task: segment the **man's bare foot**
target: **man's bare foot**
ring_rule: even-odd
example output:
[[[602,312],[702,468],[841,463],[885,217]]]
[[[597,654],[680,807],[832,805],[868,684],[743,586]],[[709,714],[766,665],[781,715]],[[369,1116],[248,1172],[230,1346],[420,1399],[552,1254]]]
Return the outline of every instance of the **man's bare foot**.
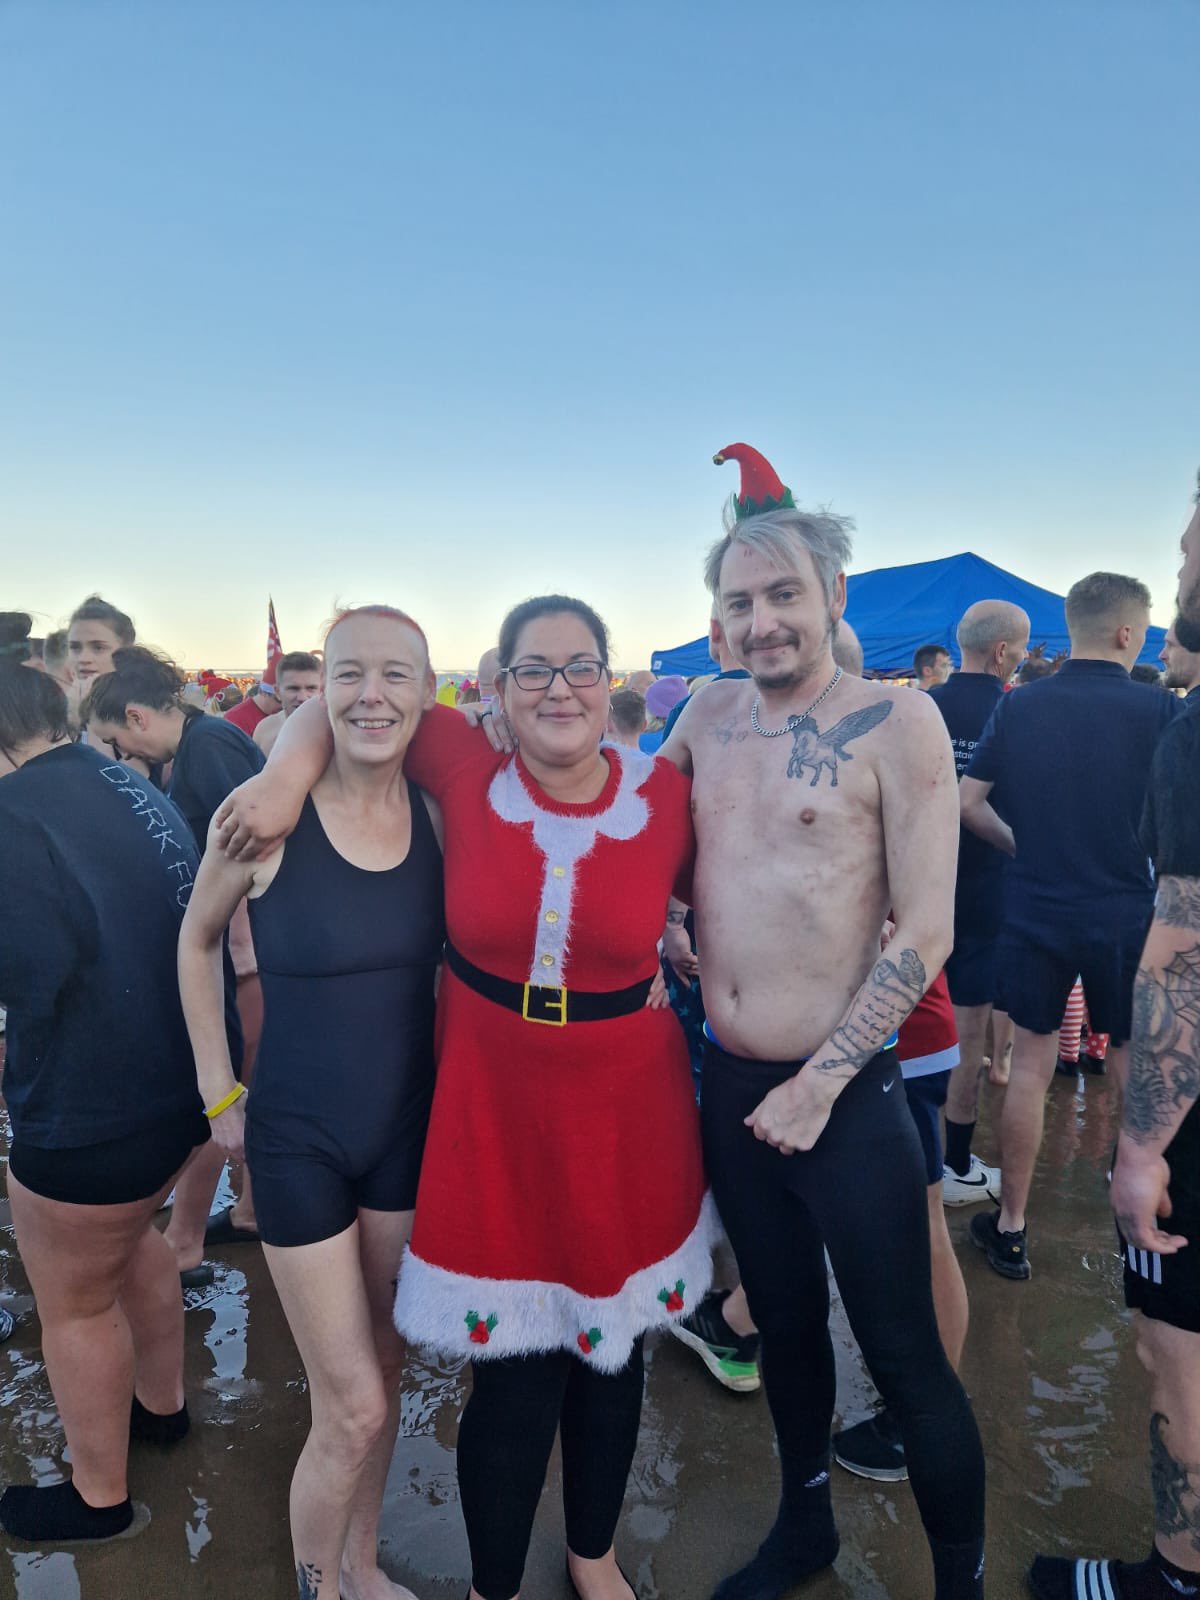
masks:
[[[339,1574],[339,1587],[341,1600],[418,1600],[412,1591],[390,1579],[377,1566],[352,1573],[344,1567]]]
[[[633,1591],[616,1562],[615,1551],[610,1550],[605,1556],[596,1560],[585,1560],[568,1551],[568,1569],[580,1600],[636,1600]]]

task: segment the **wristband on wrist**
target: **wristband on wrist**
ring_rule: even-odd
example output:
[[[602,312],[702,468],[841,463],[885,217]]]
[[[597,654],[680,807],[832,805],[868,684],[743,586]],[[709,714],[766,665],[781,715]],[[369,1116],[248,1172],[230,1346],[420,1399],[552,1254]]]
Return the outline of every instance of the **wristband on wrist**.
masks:
[[[205,1108],[204,1114],[210,1120],[215,1118],[246,1094],[247,1090],[245,1084],[239,1083],[231,1091],[212,1106]]]

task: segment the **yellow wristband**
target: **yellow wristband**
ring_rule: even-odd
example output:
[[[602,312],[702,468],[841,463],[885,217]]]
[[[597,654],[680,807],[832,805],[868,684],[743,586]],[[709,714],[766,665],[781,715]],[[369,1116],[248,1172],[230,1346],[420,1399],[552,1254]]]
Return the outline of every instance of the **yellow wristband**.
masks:
[[[238,1083],[233,1090],[211,1107],[205,1109],[205,1116],[211,1121],[247,1093],[246,1085]]]

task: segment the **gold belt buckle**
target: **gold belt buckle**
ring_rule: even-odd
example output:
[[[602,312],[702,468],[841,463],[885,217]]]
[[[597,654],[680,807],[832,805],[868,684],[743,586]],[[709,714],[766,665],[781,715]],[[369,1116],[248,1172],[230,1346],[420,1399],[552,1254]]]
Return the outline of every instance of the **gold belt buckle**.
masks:
[[[524,984],[521,1016],[528,1022],[554,1026],[566,1026],[568,988],[538,985]],[[531,1013],[531,1001],[535,1009]]]

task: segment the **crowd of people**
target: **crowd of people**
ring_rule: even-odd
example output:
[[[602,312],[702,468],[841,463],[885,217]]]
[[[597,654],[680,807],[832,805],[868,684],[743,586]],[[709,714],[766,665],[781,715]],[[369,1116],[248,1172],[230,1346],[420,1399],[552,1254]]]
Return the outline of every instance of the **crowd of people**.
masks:
[[[1092,572],[1065,599],[1070,654],[1047,660],[1019,606],[982,596],[957,622],[957,657],[940,642],[917,650],[910,685],[869,678],[845,611],[850,522],[802,508],[761,454],[729,445],[742,477],[705,564],[714,673],[692,682],[637,674],[614,690],[607,626],[585,601],[551,592],[510,610],[459,707],[441,701],[420,622],[387,603],[340,612],[316,653],[287,654],[230,709],[137,639],[131,618],[95,594],[44,640],[23,612],[0,613],[0,1003],[7,1007],[8,1195],[72,1470],[63,1483],[6,1487],[0,1526],[33,1545],[124,1537],[140,1525],[126,1477],[130,1447],[185,1448],[184,1288],[212,1280],[206,1250],[260,1245],[308,1379],[312,1427],[292,1474],[289,1507],[298,1600],[409,1597],[378,1565],[378,1523],[412,1345],[471,1364],[456,1461],[472,1569],[468,1600],[516,1600],[553,1443],[561,1439],[567,1575],[580,1600],[632,1600],[615,1548],[643,1402],[645,1338],[669,1332],[729,1391],[766,1390],[779,1453],[780,1502],[755,1557],[717,1583],[712,1600],[780,1600],[838,1557],[830,1464],[885,1482],[908,1478],[926,1535],[934,1600],[982,1600],[986,1453],[958,1370],[968,1329],[968,1296],[945,1208],[978,1205],[968,1232],[996,1274],[1017,1285],[1033,1273],[1029,1217],[1047,1088],[1058,1071],[1107,1072],[1123,1108],[1110,1188],[1127,1299],[1153,1385],[1149,1465],[1156,1526],[1147,1557],[1029,1555],[1037,1600],[1167,1600],[1200,1586],[1200,908],[1200,509],[1187,522],[1176,614],[1153,682],[1136,680],[1151,596],[1136,577]],[[874,1416],[836,1434],[830,1270],[880,1401]],[[1002,1096],[994,1165],[973,1150],[982,1087]],[[711,1286],[722,1238],[737,1266],[733,1286]],[[234,1203],[212,1212],[225,1163],[235,1175]]]

